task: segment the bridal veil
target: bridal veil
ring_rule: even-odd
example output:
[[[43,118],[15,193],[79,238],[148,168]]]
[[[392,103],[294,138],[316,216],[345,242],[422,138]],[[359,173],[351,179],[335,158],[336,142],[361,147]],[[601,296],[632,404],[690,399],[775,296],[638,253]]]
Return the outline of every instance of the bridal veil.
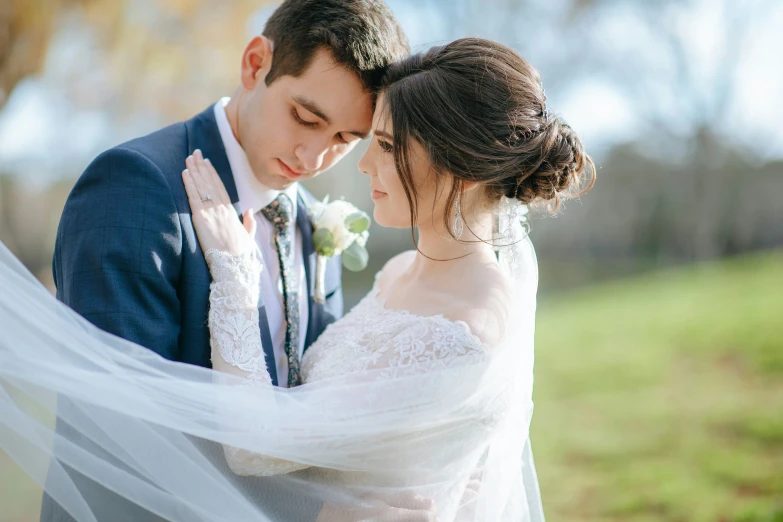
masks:
[[[456,364],[429,363],[355,373],[290,389],[261,386],[195,366],[168,361],[149,350],[101,331],[57,301],[0,242],[0,447],[78,522],[101,519],[87,484],[94,482],[111,492],[109,498],[123,500],[167,520],[284,520],[315,519],[324,502],[358,514],[369,505],[404,503],[407,494],[433,499],[440,521],[544,521],[528,433],[532,414],[533,338],[537,280],[536,254],[523,232],[510,245],[500,249],[499,258],[513,289],[513,307],[503,343],[491,349],[487,357],[468,358]],[[225,464],[222,445],[312,466],[305,470],[255,479],[234,475]],[[14,500],[1,491],[0,505]],[[518,220],[507,225],[517,230]]]

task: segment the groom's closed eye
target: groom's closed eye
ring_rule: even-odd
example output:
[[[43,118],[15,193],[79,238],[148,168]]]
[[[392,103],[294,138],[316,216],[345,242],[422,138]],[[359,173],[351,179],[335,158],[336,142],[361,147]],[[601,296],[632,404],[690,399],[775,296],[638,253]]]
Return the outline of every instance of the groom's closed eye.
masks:
[[[295,106],[292,106],[291,113],[295,121],[301,125],[310,128],[314,128],[318,126],[318,122],[316,120],[315,122],[306,120],[300,116],[299,112]],[[346,139],[342,133],[338,133],[336,136],[340,143],[347,144],[350,140]]]
[[[317,120],[316,122],[308,121],[302,118],[296,108],[296,107],[292,106],[291,111],[292,115],[296,121],[302,125],[307,127],[312,128],[318,125]]]

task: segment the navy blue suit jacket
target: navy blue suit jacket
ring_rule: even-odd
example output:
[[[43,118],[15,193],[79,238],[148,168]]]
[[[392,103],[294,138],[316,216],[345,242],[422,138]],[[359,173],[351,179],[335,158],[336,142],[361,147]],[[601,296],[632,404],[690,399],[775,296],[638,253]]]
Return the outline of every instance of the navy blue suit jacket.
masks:
[[[57,235],[53,264],[54,279],[59,299],[101,329],[144,346],[171,360],[211,368],[209,336],[207,322],[210,275],[191,221],[191,213],[181,176],[186,157],[198,148],[210,159],[223,181],[234,206],[238,209],[238,194],[214,115],[214,107],[210,107],[193,118],[115,147],[101,154],[86,169],[74,187],[65,205]],[[337,256],[327,262],[325,284],[327,297],[322,304],[314,301],[315,255],[307,205],[315,198],[301,187],[296,220],[303,240],[303,260],[308,288],[309,319],[305,334],[305,350],[327,326],[342,315],[341,262]],[[268,368],[275,385],[278,379],[263,298],[259,306],[259,325]],[[45,497],[41,520],[69,520],[55,515],[44,517],[52,501]],[[127,519],[138,519],[139,512],[129,513]],[[115,521],[119,515],[112,512]]]

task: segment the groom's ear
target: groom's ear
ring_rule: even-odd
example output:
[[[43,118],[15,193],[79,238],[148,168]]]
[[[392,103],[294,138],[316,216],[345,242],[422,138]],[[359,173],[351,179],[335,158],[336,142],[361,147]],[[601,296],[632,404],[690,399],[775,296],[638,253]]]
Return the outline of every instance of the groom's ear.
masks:
[[[272,44],[271,40],[264,36],[256,36],[248,43],[242,57],[241,74],[242,85],[248,90],[254,89],[258,83],[264,81],[271,68],[273,55]]]

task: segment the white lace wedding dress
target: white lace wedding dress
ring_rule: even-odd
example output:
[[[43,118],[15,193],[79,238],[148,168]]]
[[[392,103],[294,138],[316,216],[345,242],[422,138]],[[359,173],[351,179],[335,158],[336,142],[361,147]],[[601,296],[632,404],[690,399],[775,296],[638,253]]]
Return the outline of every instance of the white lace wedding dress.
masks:
[[[387,309],[378,293],[379,272],[372,290],[345,316],[328,327],[306,353],[302,361],[303,383],[310,384],[337,378],[358,379],[393,379],[402,374],[423,378],[434,369],[474,365],[488,358],[492,349],[472,333],[465,322],[451,320],[439,315],[423,317],[404,310]],[[408,444],[417,448],[374,457],[376,461],[389,460],[385,471],[372,473],[311,469],[307,476],[318,476],[333,483],[393,485],[399,487],[411,484],[431,483],[434,475],[439,475],[436,487],[418,488],[417,493],[436,499],[443,520],[475,520],[475,506],[465,507],[468,479],[481,476],[481,468],[487,455],[489,436],[510,413],[514,390],[510,385],[498,393],[487,394],[481,399],[459,405],[461,427],[446,446],[440,438],[432,438],[431,443],[420,433],[411,436]],[[259,274],[263,268],[257,256],[250,254],[236,257],[214,250],[205,254],[213,279],[211,287],[209,320],[213,368],[218,371],[243,377],[260,386],[272,386],[265,361],[258,324]],[[310,468],[307,464],[262,455],[226,445],[225,454],[230,467],[236,474],[268,476],[289,473]],[[473,455],[466,460],[476,467],[469,476],[465,474],[465,456]],[[402,448],[406,447],[405,435],[401,435]],[[424,468],[420,479],[415,472]],[[461,480],[451,480],[462,472]]]
[[[469,329],[466,323],[447,319],[441,315],[424,317],[402,310],[386,309],[378,294],[378,272],[373,288],[366,297],[343,318],[329,326],[305,354],[301,364],[303,383],[311,383],[335,377],[366,375],[372,370],[389,370],[377,374],[374,378],[390,377],[402,370],[424,372],[434,364],[444,366],[474,363],[487,354],[487,348]],[[213,278],[211,286],[209,319],[213,368],[218,371],[244,377],[258,384],[272,386],[265,361],[258,322],[259,277],[263,266],[252,253],[236,257],[212,249],[205,256]],[[245,475],[274,475],[304,469],[307,465],[274,459],[227,447],[226,454],[230,467],[235,473]],[[475,405],[484,410],[475,418],[482,429],[491,426],[502,412],[502,404]]]

